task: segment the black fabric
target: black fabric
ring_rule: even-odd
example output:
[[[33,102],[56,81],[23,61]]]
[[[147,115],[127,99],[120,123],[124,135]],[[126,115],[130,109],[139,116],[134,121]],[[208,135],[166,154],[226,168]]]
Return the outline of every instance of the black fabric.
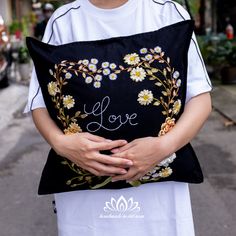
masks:
[[[127,36],[94,41],[77,42],[56,46],[43,43],[32,38],[27,38],[27,45],[34,63],[38,79],[49,114],[63,132],[68,135],[78,132],[89,132],[110,139],[124,139],[131,141],[137,138],[149,136],[163,136],[175,125],[183,110],[186,96],[188,50],[193,31],[193,21],[187,20],[163,28],[156,31]],[[168,164],[158,165],[154,171],[141,180],[130,183],[124,181],[110,182],[109,176],[97,177],[75,165],[66,159],[57,155],[54,150],[50,151],[46,164],[43,171],[39,187],[39,194],[45,194],[87,189],[108,188],[112,189],[136,186],[149,182],[164,181],[179,181],[193,183],[199,183],[203,181],[203,176],[196,156],[190,144],[187,144],[168,159]]]

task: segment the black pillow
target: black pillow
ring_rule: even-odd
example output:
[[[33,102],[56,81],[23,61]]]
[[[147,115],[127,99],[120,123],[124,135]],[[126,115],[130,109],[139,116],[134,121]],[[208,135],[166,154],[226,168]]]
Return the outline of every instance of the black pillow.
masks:
[[[65,134],[80,132],[89,132],[110,139],[123,139],[130,141],[140,137],[165,135],[176,123],[184,109],[186,93],[188,59],[188,51],[193,31],[194,22],[189,19],[160,29],[152,32],[142,33],[130,36],[112,38],[103,40],[80,42],[75,42],[57,46],[46,44],[31,38],[27,38],[27,45],[35,66],[38,79],[47,108],[51,117]],[[125,181],[111,182],[111,177],[103,176],[98,177],[74,164],[65,158],[58,156],[52,148],[43,171],[39,187],[39,194],[45,194],[77,190],[107,188],[111,189],[137,186],[141,184],[159,181],[177,181],[193,183],[199,183],[203,181],[203,177],[200,166],[191,145],[189,143],[159,164],[139,181],[129,183]]]

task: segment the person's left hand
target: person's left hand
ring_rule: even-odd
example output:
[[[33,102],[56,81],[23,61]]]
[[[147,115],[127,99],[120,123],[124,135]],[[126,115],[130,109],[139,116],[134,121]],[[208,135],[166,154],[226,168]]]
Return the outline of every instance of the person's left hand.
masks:
[[[141,138],[134,140],[120,148],[112,149],[112,156],[117,157],[125,158],[129,159],[133,161],[133,165],[131,166],[126,174],[120,174],[112,177],[112,181],[125,180],[129,182],[137,180],[145,175],[149,171],[153,169],[157,164],[166,158],[169,154],[169,146],[164,137],[144,137],[146,138]]]

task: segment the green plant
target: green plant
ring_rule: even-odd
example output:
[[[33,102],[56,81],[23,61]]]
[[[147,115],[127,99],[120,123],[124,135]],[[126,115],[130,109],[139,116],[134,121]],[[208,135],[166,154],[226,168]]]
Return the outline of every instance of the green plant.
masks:
[[[236,40],[228,40],[224,35],[221,35],[217,36],[208,36],[198,37],[199,46],[200,46],[203,57],[208,65],[210,65],[216,67],[220,67],[220,68],[228,66],[236,66]]]
[[[28,50],[25,46],[22,46],[19,48],[19,52],[18,61],[20,64],[27,63],[30,61],[30,58]]]

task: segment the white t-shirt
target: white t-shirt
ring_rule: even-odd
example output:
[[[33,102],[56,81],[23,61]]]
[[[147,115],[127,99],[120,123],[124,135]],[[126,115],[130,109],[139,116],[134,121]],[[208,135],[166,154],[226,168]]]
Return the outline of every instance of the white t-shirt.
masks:
[[[119,36],[125,36],[145,32],[156,30],[165,26],[191,18],[182,6],[172,1],[158,0],[160,1],[148,0],[130,0],[125,4],[120,7],[113,9],[104,9],[98,8],[93,5],[87,0],[77,0],[58,9],[49,20],[43,40],[44,42],[56,45],[68,43],[75,41],[81,41],[96,40]],[[189,50],[189,56],[188,77],[186,102],[192,97],[211,90],[211,84],[200,52],[196,40],[195,35],[193,35]],[[25,112],[41,107],[45,107],[45,105],[35,72],[33,70],[28,99],[28,103],[25,109]]]
[[[190,199],[189,194],[188,184],[176,182],[164,182],[160,183],[148,183],[140,186],[123,189],[109,190],[105,189],[91,190],[85,190],[55,194],[57,209],[59,236],[65,236],[83,235],[90,236],[122,235],[137,236],[193,236],[194,234]],[[120,7],[113,9],[102,9],[94,6],[87,0],[78,0],[57,9],[49,21],[43,39],[44,42],[56,45],[68,43],[75,41],[85,41],[102,39],[119,36],[124,36],[156,30],[165,26],[185,20],[190,19],[189,14],[178,4],[168,0],[130,0]],[[186,102],[194,96],[211,90],[211,84],[206,71],[194,34],[190,46],[188,56],[189,61],[188,68],[187,96]],[[45,105],[35,72],[33,72],[29,92],[28,103],[25,109],[25,112],[41,107],[45,107]],[[107,218],[107,214],[116,214],[118,210],[128,204],[136,207],[136,217],[130,218],[117,218],[113,216]],[[109,211],[105,211],[104,207],[113,205],[115,209]],[[130,212],[126,209],[122,214],[127,216]]]

